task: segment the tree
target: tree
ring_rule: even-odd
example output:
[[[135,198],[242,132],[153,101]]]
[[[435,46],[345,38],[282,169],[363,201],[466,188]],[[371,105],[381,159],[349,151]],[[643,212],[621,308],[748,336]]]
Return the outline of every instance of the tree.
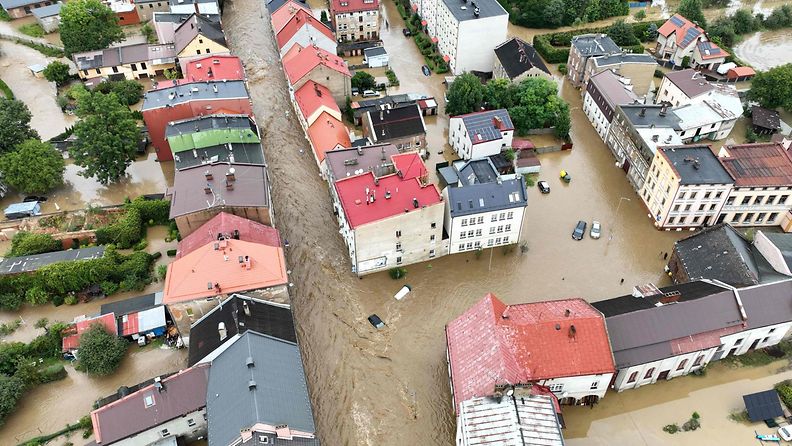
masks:
[[[370,90],[375,88],[376,84],[374,77],[370,74],[366,72],[362,71],[357,71],[351,80],[351,86],[358,89],[361,93],[364,90]]]
[[[45,193],[62,184],[65,167],[62,155],[51,145],[34,139],[30,139],[18,145],[16,150],[0,157],[0,171],[3,175],[4,182],[20,192],[27,194],[34,193]]]
[[[140,132],[131,109],[122,105],[115,94],[91,93],[84,93],[79,96],[76,113],[80,120],[74,125],[74,133],[77,139],[74,149],[70,151],[76,165],[84,168],[80,175],[87,177],[96,177],[99,182],[105,185],[120,179],[134,158],[140,138]]]
[[[516,86],[507,79],[494,79],[485,84],[484,98],[487,108],[493,109],[508,108],[515,106],[516,94]]]
[[[65,52],[69,55],[80,52],[108,48],[110,44],[124,40],[125,36],[118,22],[118,18],[113,11],[99,0],[74,0],[64,4],[60,13],[60,36],[63,43]]]
[[[758,101],[763,107],[770,108],[782,107],[788,111],[792,112],[792,64],[785,64],[771,69],[765,72],[759,72],[752,80],[751,88],[748,93],[748,99]]]
[[[62,250],[62,245],[60,241],[56,240],[49,234],[28,232],[29,231],[19,231],[12,237],[12,246],[8,256],[14,257],[38,254]]]
[[[15,150],[16,146],[26,140],[31,139],[38,139],[39,135],[36,131],[30,128],[31,114],[28,108],[23,102],[15,100],[0,98],[0,153],[6,153]]]
[[[730,47],[736,42],[737,36],[734,26],[734,22],[729,18],[725,17],[720,17],[708,28],[708,35],[712,41],[719,45],[719,46]]]
[[[464,73],[456,78],[449,88],[447,96],[446,113],[450,116],[460,115],[477,111],[483,103],[485,87],[481,83],[478,77],[470,73]]]
[[[0,423],[4,422],[5,420],[14,410],[18,401],[24,393],[25,388],[25,384],[21,379],[14,377],[9,377],[4,375],[0,375]]]
[[[737,34],[746,34],[757,30],[758,26],[756,19],[748,9],[738,9],[732,16],[730,20],[733,25],[734,32]]]
[[[618,20],[609,27],[607,33],[616,44],[620,46],[631,46],[640,44],[640,40],[634,35],[632,26],[626,23],[622,20]]]
[[[320,21],[324,23],[328,23],[329,21],[327,13],[327,11],[322,9],[320,17]]]
[[[634,14],[634,18],[638,21],[641,21],[645,19],[646,17],[646,11],[643,9],[640,10]]]
[[[564,20],[564,4],[563,0],[549,0],[546,5],[543,11],[543,18],[545,23],[550,27],[557,27],[562,25]]]
[[[107,94],[110,93],[115,93],[123,105],[133,105],[140,101],[143,95],[143,85],[136,81],[123,79],[125,80],[113,81],[105,81],[96,86],[94,90],[95,91]]]
[[[113,373],[118,367],[126,354],[127,344],[125,340],[114,335],[108,332],[103,325],[96,323],[80,336],[80,345],[78,355],[78,362],[77,369],[92,375],[108,375]]]
[[[696,23],[701,27],[706,28],[706,20],[703,13],[702,8],[701,0],[682,0],[679,5],[677,12],[686,18]]]
[[[69,66],[57,60],[56,60],[49,63],[45,69],[43,70],[43,74],[46,79],[51,82],[55,82],[58,87],[66,83],[70,77],[69,72]]]
[[[146,39],[147,43],[152,44],[157,44],[158,40],[156,33],[150,23],[145,23],[141,28],[141,33]]]

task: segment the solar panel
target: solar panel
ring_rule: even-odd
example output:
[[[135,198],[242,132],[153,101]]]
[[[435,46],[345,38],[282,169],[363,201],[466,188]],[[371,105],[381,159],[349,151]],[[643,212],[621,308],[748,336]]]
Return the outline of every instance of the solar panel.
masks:
[[[677,16],[672,16],[670,19],[670,20],[674,25],[678,27],[684,24],[685,22],[684,20]]]

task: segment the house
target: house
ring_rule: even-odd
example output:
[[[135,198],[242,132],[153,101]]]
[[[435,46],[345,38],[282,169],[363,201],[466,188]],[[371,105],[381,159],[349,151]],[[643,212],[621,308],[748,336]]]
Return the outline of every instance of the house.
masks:
[[[299,0],[267,0],[266,5],[268,11],[271,15],[278,11],[282,6],[286,4],[293,3],[300,5],[305,8],[305,1]]]
[[[684,65],[684,60],[692,61],[694,52],[699,42],[704,42],[709,40],[704,30],[699,26],[679,14],[675,14],[658,29],[657,44],[655,50],[655,56],[660,59],[669,61],[672,65],[677,66]]]
[[[175,121],[168,124],[165,133],[171,151],[172,151],[176,169],[180,170],[198,165],[216,163],[220,162],[264,165],[265,161],[257,126],[246,114],[217,114]]]
[[[494,79],[507,79],[513,82],[518,83],[527,78],[534,77],[543,77],[551,80],[553,76],[533,46],[519,38],[513,38],[494,48],[495,56],[494,66],[492,70]]]
[[[216,55],[229,55],[230,51],[226,42],[223,31],[219,23],[213,21],[207,17],[200,14],[192,14],[189,18],[180,24],[174,31],[174,42],[182,72],[186,71],[186,65],[190,60],[201,59],[207,54]]]
[[[444,254],[442,247],[443,205],[440,193],[436,186],[427,180],[427,172],[423,162],[417,152],[409,152],[390,156],[394,172],[367,172],[337,180],[334,185],[337,201],[333,207],[337,214],[341,233],[348,248],[353,272],[362,275],[425,261]]]
[[[587,63],[589,58],[622,53],[621,48],[609,37],[605,34],[583,34],[572,37],[569,55],[567,63],[567,76],[575,87],[583,87],[585,76]]]
[[[302,10],[311,13],[310,7],[302,1],[294,0],[288,0],[279,7],[271,12],[270,19],[272,23],[272,29],[275,36],[296,13]]]
[[[649,168],[659,145],[674,145],[683,144],[678,134],[681,130],[679,126],[679,119],[674,112],[664,105],[660,106],[647,104],[616,105],[616,113],[609,127],[605,141],[617,160],[617,165],[621,167],[627,174],[628,179],[636,191],[640,191],[643,186]]]
[[[113,80],[149,78],[163,75],[164,71],[175,68],[175,61],[177,52],[173,44],[150,44],[141,43],[73,54],[72,59],[76,66],[81,79],[85,80],[97,77],[101,77]]]
[[[459,157],[466,160],[481,158],[497,154],[511,146],[514,132],[514,125],[506,109],[497,109],[450,117],[449,130],[449,144]]]
[[[291,88],[296,91],[310,80],[325,86],[331,92],[336,103],[345,103],[346,97],[351,95],[351,75],[343,59],[317,46],[302,47],[296,43],[283,57],[283,66]]]
[[[162,302],[162,291],[146,295],[114,302],[102,305],[100,311],[101,315],[114,314],[117,324],[117,332],[119,336],[134,340],[142,336],[152,335],[156,337],[165,335],[172,324],[170,315]]]
[[[98,259],[104,256],[105,246],[96,246],[84,248],[59,251],[15,257],[7,257],[0,261],[0,275],[12,275],[33,272],[48,265],[61,262],[68,262],[82,260]]]
[[[60,20],[60,11],[63,3],[56,3],[49,5],[34,9],[33,9],[32,13],[35,17],[37,22],[41,26],[45,33],[50,33],[55,31],[59,28]]]
[[[170,12],[178,14],[190,14],[194,13],[206,16],[220,16],[221,10],[217,0],[169,0]]]
[[[418,105],[414,104],[391,108],[387,108],[378,112],[370,111],[363,117],[363,133],[373,144],[390,143],[401,149],[413,149],[425,152],[426,148],[426,129],[422,114]]]
[[[81,337],[84,333],[96,325],[100,325],[109,333],[115,336],[118,335],[118,329],[116,323],[116,319],[114,313],[110,313],[89,317],[83,315],[76,318],[71,325],[62,332],[62,352],[73,352],[79,349]]]
[[[211,361],[207,390],[208,446],[277,444],[282,445],[319,446],[319,441],[316,437],[311,401],[309,396],[299,348],[297,344],[249,330],[244,334],[225,344]]]
[[[755,70],[750,67],[735,67],[728,70],[726,74],[728,81],[733,82],[737,82],[749,80],[753,78],[756,74]]]
[[[720,346],[717,354],[723,357],[730,355],[741,355],[750,351],[775,345],[787,336],[792,326],[792,307],[789,302],[792,295],[792,283],[787,276],[782,279],[771,283],[767,283],[734,290],[739,297],[745,311],[748,316],[746,328],[741,332],[722,337]]]
[[[715,86],[711,83],[700,73],[692,69],[687,69],[679,71],[672,71],[664,75],[655,96],[655,103],[659,104],[664,103],[669,103],[673,108],[692,103],[704,97],[708,93],[714,90]]]
[[[728,86],[720,85],[715,90],[707,94],[707,97],[700,102],[696,102],[672,109],[680,120],[679,124],[680,130],[679,136],[684,143],[697,142],[703,139],[716,141],[728,137],[738,120],[742,115],[743,110],[741,102],[736,91]]]
[[[494,398],[490,397],[473,398],[462,402],[457,420],[456,445],[461,446],[471,446],[490,443],[506,446],[541,445],[548,446],[565,446],[561,430],[562,424],[556,397],[548,391],[549,395],[542,391],[540,386],[531,386],[526,389],[519,387],[513,389],[509,395]]]
[[[718,159],[734,181],[734,186],[730,191],[717,222],[727,222],[736,227],[745,226],[778,226],[784,221],[792,207],[792,200],[788,200],[792,192],[792,161],[782,146],[774,143],[757,143],[753,144],[726,145],[722,148]]]
[[[376,112],[390,108],[395,108],[406,105],[417,104],[421,110],[422,116],[431,116],[437,114],[437,103],[435,99],[421,94],[411,93],[406,94],[388,95],[370,99],[366,99],[352,102],[351,104],[355,126],[363,126],[363,117],[370,111]]]
[[[629,79],[622,77],[610,70],[605,70],[592,76],[587,83],[585,92],[583,96],[583,109],[584,113],[592,124],[600,137],[605,141],[616,112],[616,106],[640,102],[633,91],[633,87]]]
[[[323,168],[323,163],[327,152],[334,150],[351,147],[351,142],[348,130],[341,120],[337,119],[326,111],[322,111],[313,123],[307,129],[306,133],[313,154],[321,175]]]
[[[659,289],[651,284],[635,287],[631,294],[591,304],[604,315],[617,371],[612,387],[619,392],[685,375],[703,369],[709,362],[724,357],[716,353],[721,345],[722,337],[743,331],[750,314],[746,317],[745,309],[737,293],[727,286],[707,281],[696,281]]]
[[[710,41],[701,40],[696,45],[693,51],[693,55],[689,65],[697,69],[716,70],[721,64],[725,63],[726,59],[729,55],[729,53],[722,49],[716,44]]]
[[[154,17],[154,13],[170,12],[170,6],[168,0],[132,0],[132,4],[136,6],[139,19],[142,22],[146,22],[151,21]]]
[[[280,29],[276,33],[276,41],[280,50],[281,58],[294,44],[299,44],[301,47],[316,46],[332,54],[336,54],[337,44],[334,36],[332,32],[328,27],[313,16],[311,12],[304,9],[298,9]]]
[[[701,227],[715,225],[731,191],[734,181],[708,145],[670,145],[658,148],[655,153],[644,183],[639,193],[657,228],[676,229]]]
[[[781,128],[780,115],[777,111],[759,106],[751,106],[751,112],[752,128],[754,132],[759,135],[773,134],[778,132]]]
[[[105,0],[104,4],[108,6],[115,15],[118,20],[118,24],[122,26],[138,24],[141,22],[140,18],[138,14],[138,9],[131,0]]]
[[[293,343],[297,342],[292,313],[288,305],[255,298],[239,294],[235,294],[221,302],[193,323],[186,332],[189,349],[189,364],[193,365],[211,358],[212,354],[225,343],[243,335],[249,330]]]
[[[387,52],[384,47],[380,46],[370,47],[363,50],[364,62],[369,68],[374,68],[387,67],[389,64],[389,57]]]
[[[755,235],[753,245],[759,252],[770,264],[775,271],[788,276],[792,276],[792,235],[769,232],[765,233],[759,229]]]
[[[230,80],[246,80],[246,75],[241,61],[237,56],[217,54],[193,59],[187,62],[183,75],[185,82],[198,82]]]
[[[359,41],[375,41],[379,40],[380,30],[379,0],[332,0],[329,2],[330,8],[330,17],[338,42]]]
[[[31,15],[33,10],[53,4],[53,1],[47,0],[0,0],[0,6],[7,12],[11,19],[16,19],[26,17]]]
[[[603,315],[585,301],[579,298],[512,305],[506,305],[491,293],[446,326],[447,356],[455,412],[459,414],[463,402],[472,398],[490,396],[505,386],[535,384],[547,387],[559,400],[560,404],[594,404],[604,396],[615,370]]]
[[[317,120],[322,113],[326,113],[337,121],[342,121],[342,114],[330,91],[325,86],[313,81],[309,81],[293,93],[293,100],[298,119],[299,119],[303,128],[307,129]]]
[[[161,161],[173,160],[173,155],[165,135],[168,123],[184,119],[217,113],[253,115],[251,103],[244,81],[211,81],[183,84],[149,91],[145,94],[141,110],[152,144],[156,148],[157,158]]]
[[[656,61],[650,54],[641,54],[621,52],[620,53],[591,57],[587,60],[584,72],[583,84],[587,84],[593,75],[610,70],[623,77],[630,79],[633,86],[633,91],[637,96],[645,97],[650,90],[654,80],[654,73],[658,66]]]
[[[95,443],[104,446],[108,445],[127,446],[147,444],[158,444],[164,438],[172,438],[188,442],[205,438],[207,430],[206,411],[207,400],[206,393],[210,366],[202,364],[181,371],[165,378],[155,378],[153,383],[142,387],[138,390],[110,403],[97,408],[91,412],[91,418]]]
[[[326,153],[324,175],[328,183],[332,186],[336,181],[366,172],[374,172],[375,176],[382,176],[395,173],[395,167],[392,162],[392,156],[405,152],[392,144],[375,144],[334,150]],[[331,186],[330,191],[335,202],[338,198],[335,189]]]
[[[466,161],[457,161],[451,166],[440,169],[440,175],[447,186],[442,191],[445,210],[444,229],[449,241],[449,254],[519,243],[521,235],[523,218],[527,204],[527,193],[524,177],[515,175],[501,176],[489,158]]]

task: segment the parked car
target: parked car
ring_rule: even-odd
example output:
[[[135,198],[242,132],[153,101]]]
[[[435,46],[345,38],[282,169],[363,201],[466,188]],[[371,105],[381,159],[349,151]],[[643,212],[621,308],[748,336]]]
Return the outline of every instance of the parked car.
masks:
[[[373,90],[364,90],[362,94],[363,97],[379,97],[380,95],[379,93]]]
[[[352,96],[357,95],[359,94],[359,90],[358,87],[352,87],[351,90]]]
[[[545,194],[549,194],[550,192],[550,187],[548,182],[547,181],[541,180],[542,181],[538,181],[537,186],[541,193]]]
[[[402,32],[405,37],[410,37],[412,35],[411,31],[407,28],[404,28]]]
[[[422,71],[425,76],[429,76],[431,75],[431,71],[429,67],[427,65],[423,65],[422,67]]]
[[[591,228],[590,233],[591,238],[595,239],[599,239],[601,234],[601,225],[599,221],[594,220],[593,219]]]
[[[581,220],[577,224],[572,234],[572,239],[580,241],[583,237],[586,231],[587,224],[586,222]]]
[[[23,200],[23,202],[32,202],[34,201],[39,202],[43,202],[47,201],[47,197],[43,196],[38,196],[33,195],[29,196],[26,196]]]

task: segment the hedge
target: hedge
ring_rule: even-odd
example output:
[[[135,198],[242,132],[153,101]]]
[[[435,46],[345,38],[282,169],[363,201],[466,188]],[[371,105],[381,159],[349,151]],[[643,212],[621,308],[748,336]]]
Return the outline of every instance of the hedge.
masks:
[[[2,92],[6,99],[12,100],[15,98],[13,93],[9,86],[1,79],[0,80],[0,92]],[[0,10],[2,9],[1,7]]]
[[[56,240],[49,234],[37,233],[33,233],[25,231],[20,231],[12,237],[12,247],[8,254],[9,257],[14,257],[31,255],[59,251],[63,249],[61,241]]]
[[[594,34],[607,33],[609,26],[604,27],[577,29],[573,31],[558,32],[539,35],[534,36],[533,45],[536,50],[543,58],[547,63],[563,63],[567,62],[569,55],[571,41],[574,36],[585,34]],[[642,42],[646,42],[650,40],[648,34],[649,27],[653,24],[659,28],[665,21],[653,21],[629,24],[632,26],[633,34]],[[643,53],[645,49],[642,45],[622,47],[625,51],[636,53]]]
[[[166,200],[147,200],[139,197],[125,205],[125,213],[117,222],[96,230],[97,244],[115,244],[118,248],[125,249],[131,248],[141,241],[145,235],[144,226],[149,225],[169,225],[170,202]]]
[[[788,408],[792,409],[792,381],[786,380],[775,385],[775,389],[776,389],[782,401]]]

